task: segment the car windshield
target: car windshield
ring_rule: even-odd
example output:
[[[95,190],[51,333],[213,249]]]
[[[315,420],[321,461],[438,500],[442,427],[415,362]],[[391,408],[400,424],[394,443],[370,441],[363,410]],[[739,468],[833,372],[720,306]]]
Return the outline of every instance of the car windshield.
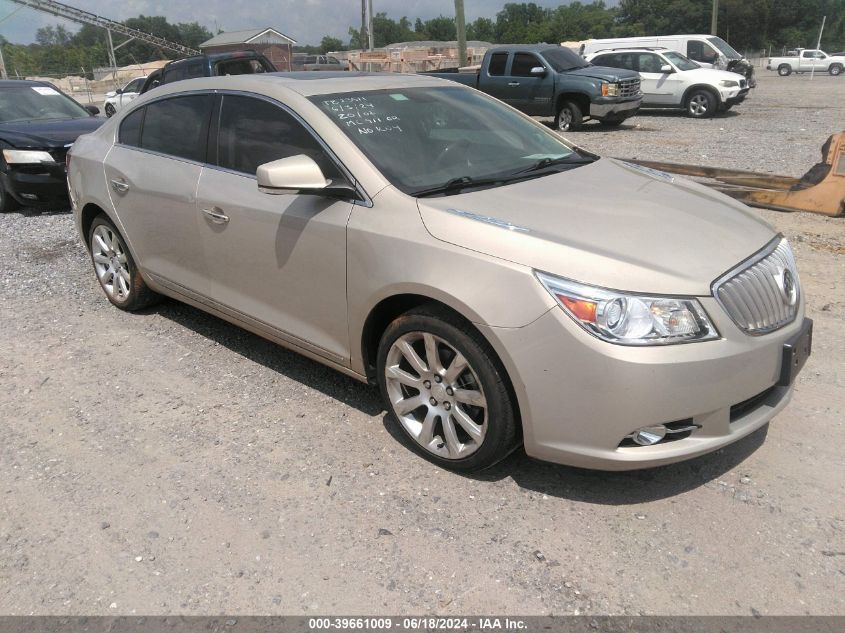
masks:
[[[571,148],[556,134],[481,93],[463,88],[444,87],[404,88],[315,96],[310,98],[367,156],[393,185],[411,195],[459,181],[477,183],[500,177],[498,182],[485,182],[485,186],[495,186],[517,178],[546,175],[545,166],[570,161],[570,167],[587,159]]]
[[[667,51],[662,54],[681,71],[686,71],[701,68],[698,64],[689,59],[683,55],[673,51]]]
[[[557,48],[552,48],[541,51],[542,56],[552,67],[557,72],[561,72],[584,67],[591,65],[586,60],[570,49],[565,47],[559,47]]]
[[[73,100],[50,86],[24,84],[19,87],[5,87],[0,90],[0,123],[4,123],[43,120],[69,119],[89,117],[90,113]]]
[[[728,59],[736,60],[737,59],[742,59],[742,57],[739,53],[723,40],[718,37],[709,37],[708,41],[714,46]]]

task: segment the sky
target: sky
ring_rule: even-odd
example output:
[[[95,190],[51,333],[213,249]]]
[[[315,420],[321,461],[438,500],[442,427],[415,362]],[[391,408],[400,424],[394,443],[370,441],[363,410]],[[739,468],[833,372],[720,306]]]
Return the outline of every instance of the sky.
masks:
[[[348,26],[361,24],[360,0],[110,0],[60,0],[66,4],[118,21],[139,15],[163,15],[172,23],[197,21],[214,33],[218,28],[227,31],[255,28],[272,27],[291,37],[301,44],[318,44],[323,35],[330,35],[348,41]],[[48,25],[64,24],[75,32],[75,24],[6,0],[0,0],[0,34],[11,42],[21,44],[31,43],[38,28]],[[454,0],[373,0],[373,13],[385,12],[395,20],[407,15],[412,21],[416,18],[428,19],[440,15],[454,15]],[[465,0],[466,18],[468,22],[482,16],[493,18],[505,3],[512,0]],[[566,0],[533,0],[537,5],[548,6],[566,5]]]

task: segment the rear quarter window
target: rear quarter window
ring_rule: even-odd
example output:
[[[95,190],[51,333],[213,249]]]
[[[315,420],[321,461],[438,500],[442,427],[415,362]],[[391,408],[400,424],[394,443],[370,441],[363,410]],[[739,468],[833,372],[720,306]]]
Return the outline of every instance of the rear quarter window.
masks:
[[[145,108],[139,108],[131,113],[123,119],[120,126],[118,139],[121,144],[137,147],[140,146],[141,131],[145,112]]]

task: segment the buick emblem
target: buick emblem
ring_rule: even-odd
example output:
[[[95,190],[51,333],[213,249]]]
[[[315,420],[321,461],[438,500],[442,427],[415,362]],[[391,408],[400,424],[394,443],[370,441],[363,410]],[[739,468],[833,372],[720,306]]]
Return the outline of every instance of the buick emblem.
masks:
[[[780,273],[776,275],[776,280],[784,303],[788,306],[793,306],[796,304],[798,295],[797,287],[794,276],[789,269],[783,269]]]

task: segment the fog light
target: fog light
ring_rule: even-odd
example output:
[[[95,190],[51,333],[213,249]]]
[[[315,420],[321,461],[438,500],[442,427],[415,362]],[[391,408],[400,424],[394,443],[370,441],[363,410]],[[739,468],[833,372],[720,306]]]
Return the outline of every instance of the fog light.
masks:
[[[642,446],[649,446],[659,442],[665,437],[667,430],[665,425],[656,425],[654,426],[646,427],[637,431],[632,434],[632,438],[635,443]]]
[[[36,194],[26,193],[22,193],[19,195],[23,198],[30,200],[37,200],[39,199],[37,195]]]

